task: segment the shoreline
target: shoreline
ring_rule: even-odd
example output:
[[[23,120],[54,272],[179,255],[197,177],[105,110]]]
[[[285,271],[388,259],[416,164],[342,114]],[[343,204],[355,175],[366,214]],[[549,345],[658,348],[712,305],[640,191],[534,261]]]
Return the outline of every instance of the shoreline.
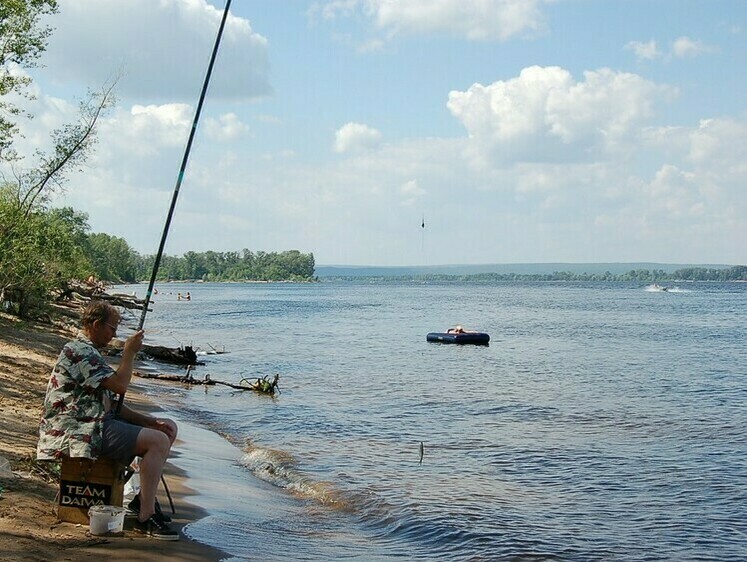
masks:
[[[180,541],[160,541],[128,530],[126,521],[124,537],[99,537],[89,535],[87,526],[58,521],[52,511],[57,487],[45,473],[44,464],[35,462],[35,454],[38,437],[38,420],[50,372],[62,346],[74,335],[67,326],[25,321],[3,314],[0,318],[0,406],[4,414],[0,420],[0,456],[10,462],[14,477],[0,478],[0,559],[26,560],[57,559],[61,555],[67,560],[82,560],[97,556],[116,561],[150,558],[185,560],[220,560],[230,557],[228,553],[191,539],[181,531],[184,526],[210,515],[203,508],[186,501],[199,493],[190,487],[191,480],[187,472],[177,467],[171,460],[167,464],[164,473],[176,507],[173,528],[180,531]],[[139,410],[154,411],[162,410],[136,387],[128,391],[128,400]],[[158,492],[161,503],[168,512],[168,500],[161,485]],[[176,441],[174,453],[179,455],[180,441]]]

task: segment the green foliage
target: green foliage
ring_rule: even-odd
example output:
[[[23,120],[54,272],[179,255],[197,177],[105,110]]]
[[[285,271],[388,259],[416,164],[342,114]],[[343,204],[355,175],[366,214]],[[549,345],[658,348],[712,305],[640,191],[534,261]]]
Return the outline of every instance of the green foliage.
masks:
[[[17,129],[13,118],[21,112],[14,104],[6,99],[7,94],[26,95],[30,79],[22,69],[34,67],[45,48],[51,28],[39,26],[40,19],[57,11],[57,0],[0,0],[0,159],[13,168],[12,181],[0,176],[0,304],[22,316],[29,316],[43,309],[54,290],[65,291],[67,279],[86,276],[90,270],[87,216],[70,209],[49,209],[50,194],[62,187],[68,173],[82,165],[95,143],[95,130],[99,117],[113,102],[113,84],[89,95],[81,104],[78,120],[51,132],[53,148],[48,154],[38,151],[32,164],[23,168],[18,165],[21,160],[11,148]]]
[[[59,222],[65,224],[71,235],[76,246],[80,247],[84,246],[89,228],[88,221],[88,214],[74,210],[72,207],[50,209],[49,214],[51,219]]]
[[[728,268],[702,268],[694,267],[677,270],[673,275],[676,279],[694,281],[719,281],[723,282],[732,281],[747,281],[747,266],[741,265]]]
[[[25,68],[34,67],[46,46],[46,41],[51,31],[48,27],[38,27],[40,17],[57,12],[57,0],[1,0],[0,5],[0,98],[12,93],[27,95],[25,89],[32,80],[25,74],[18,71],[16,67]],[[20,113],[18,106],[0,99],[0,158],[11,158],[9,150],[17,130],[12,118]]]
[[[162,281],[175,280],[233,281],[307,281],[313,279],[315,266],[313,254],[303,254],[297,250],[285,251],[280,253],[259,251],[255,253],[245,249],[240,252],[220,252],[208,251],[203,253],[187,252],[181,257],[163,256],[158,270],[158,279]],[[138,258],[137,275],[140,280],[148,280],[151,274],[155,258],[154,256],[145,256]]]
[[[125,282],[129,283],[137,281],[137,265],[138,255],[128,244],[124,239],[116,237],[103,233],[95,233],[87,235],[83,244],[84,250],[92,266],[92,270],[97,279],[104,281],[119,283]]]
[[[0,187],[0,301],[20,316],[26,317],[41,311],[48,301],[53,290],[64,290],[68,279],[82,277],[90,267],[81,247],[81,215],[75,214],[72,210],[54,211],[39,209],[27,213],[19,206],[12,190]]]
[[[100,115],[112,102],[111,87],[99,93],[91,94],[89,100],[81,105],[81,116],[79,122],[64,127],[52,133],[54,147],[51,155],[37,153],[37,165],[24,171],[16,171],[14,182],[3,181],[0,185],[0,304],[15,310],[21,316],[29,316],[41,310],[51,297],[51,291],[56,289],[64,291],[66,279],[81,277],[92,267],[87,255],[87,217],[71,209],[50,210],[48,206],[50,195],[55,188],[60,188],[67,172],[81,164],[93,147],[96,124]]]

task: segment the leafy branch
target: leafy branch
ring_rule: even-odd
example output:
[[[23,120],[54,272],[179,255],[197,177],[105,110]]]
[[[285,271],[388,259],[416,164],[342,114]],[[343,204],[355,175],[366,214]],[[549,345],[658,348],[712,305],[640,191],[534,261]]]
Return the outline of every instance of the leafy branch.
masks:
[[[45,203],[54,188],[61,189],[67,174],[84,163],[96,141],[96,125],[103,112],[114,104],[115,98],[113,91],[117,82],[113,82],[98,92],[89,92],[88,98],[80,102],[80,118],[78,122],[66,125],[52,133],[54,148],[51,156],[36,152],[40,164],[25,174],[17,175],[19,206],[24,216],[28,216],[37,203]]]
[[[12,118],[20,113],[20,109],[12,103],[1,99],[12,92],[25,97],[32,97],[26,88],[32,80],[21,69],[37,67],[39,58],[45,49],[52,28],[39,26],[40,17],[58,12],[57,0],[2,0],[0,4],[0,158],[13,159],[10,150],[14,135],[18,132],[17,127]]]

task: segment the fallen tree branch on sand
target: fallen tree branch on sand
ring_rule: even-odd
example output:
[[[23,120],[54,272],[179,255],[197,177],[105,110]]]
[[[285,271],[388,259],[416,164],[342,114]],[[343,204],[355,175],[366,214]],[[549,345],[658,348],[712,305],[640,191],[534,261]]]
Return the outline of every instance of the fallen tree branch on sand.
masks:
[[[238,384],[211,379],[209,373],[202,379],[198,379],[193,377],[189,369],[186,375],[152,374],[133,371],[133,375],[141,378],[174,382],[192,385],[207,385],[205,386],[220,385],[227,386],[234,389],[244,391],[249,390],[265,394],[273,395],[275,392],[280,393],[278,384],[279,378],[279,374],[275,374],[271,381],[267,376],[255,379],[242,378]]]
[[[62,289],[58,290],[55,298],[55,302],[82,309],[90,300],[104,300],[115,306],[129,309],[142,310],[145,305],[145,299],[139,299],[135,296],[121,293],[110,294],[106,292],[107,286],[101,282],[85,282],[78,280],[72,279],[67,281]]]

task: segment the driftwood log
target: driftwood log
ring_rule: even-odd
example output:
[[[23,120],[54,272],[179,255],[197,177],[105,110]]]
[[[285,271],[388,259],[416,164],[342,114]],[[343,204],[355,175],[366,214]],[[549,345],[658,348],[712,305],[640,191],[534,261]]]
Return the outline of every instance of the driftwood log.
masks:
[[[133,375],[142,378],[187,384],[192,385],[204,385],[206,386],[219,385],[227,386],[234,389],[244,391],[249,390],[272,395],[280,392],[278,384],[279,378],[279,374],[275,374],[272,381],[265,376],[261,378],[253,379],[244,378],[237,384],[212,379],[208,373],[203,379],[198,379],[193,377],[189,369],[186,375],[155,374],[133,371]]]
[[[106,293],[107,286],[101,282],[89,283],[77,280],[68,280],[62,289],[58,290],[56,296],[55,301],[60,304],[64,303],[72,307],[84,308],[87,303],[92,300],[104,300],[115,306],[130,309],[142,310],[145,305],[145,299],[139,299],[134,296],[121,293],[113,294]]]
[[[101,282],[85,282],[81,280],[74,279],[70,279],[61,284],[62,286],[57,290],[56,301],[62,301],[80,299],[90,300],[96,298],[105,293],[106,289],[106,285]]]
[[[122,294],[113,294],[111,295],[104,293],[96,296],[95,298],[106,301],[115,306],[119,306],[124,308],[142,310],[145,305],[145,299],[139,299],[134,296]],[[147,310],[152,311],[152,307]]]
[[[204,365],[204,362],[197,361],[197,354],[191,346],[185,346],[176,348],[154,345],[143,344],[139,353],[153,359],[167,363],[181,365]],[[124,341],[120,340],[113,340],[106,349],[106,355],[116,355],[120,354],[124,346]]]
[[[185,346],[177,348],[171,348],[163,346],[154,346],[143,344],[141,348],[142,353],[154,359],[175,364],[192,365],[205,364],[197,361],[197,354],[191,346]]]

